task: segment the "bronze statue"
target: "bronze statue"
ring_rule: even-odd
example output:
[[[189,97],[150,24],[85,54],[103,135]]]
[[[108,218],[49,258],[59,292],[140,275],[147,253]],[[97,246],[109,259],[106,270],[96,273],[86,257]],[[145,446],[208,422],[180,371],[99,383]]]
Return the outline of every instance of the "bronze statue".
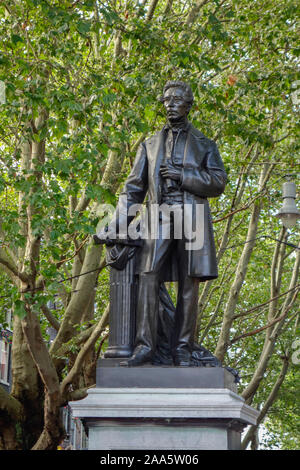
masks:
[[[189,85],[180,81],[168,81],[165,86],[161,100],[167,113],[167,122],[161,131],[147,139],[139,146],[134,165],[121,194],[115,218],[117,226],[129,224],[132,219],[128,214],[129,207],[143,202],[148,193],[147,207],[158,205],[170,208],[170,216],[167,220],[170,236],[164,237],[166,220],[159,212],[157,216],[155,237],[147,236],[143,241],[138,263],[139,282],[136,309],[136,333],[133,355],[120,364],[127,366],[137,366],[154,361],[157,348],[157,338],[165,328],[159,315],[159,299],[167,293],[160,290],[164,281],[178,281],[178,291],[177,304],[172,324],[172,331],[167,331],[173,365],[178,366],[192,366],[192,355],[195,351],[194,338],[196,324],[199,282],[217,278],[218,274],[211,215],[207,198],[220,196],[224,191],[227,177],[216,143],[206,137],[188,121],[188,115],[194,100],[192,91]],[[202,245],[193,249],[188,248],[186,232],[180,238],[174,236],[175,224],[179,222],[176,213],[183,215],[180,224],[185,224],[187,219],[192,226],[196,225],[197,207],[203,207],[203,223],[201,227],[203,241]],[[105,235],[110,238],[109,226]]]

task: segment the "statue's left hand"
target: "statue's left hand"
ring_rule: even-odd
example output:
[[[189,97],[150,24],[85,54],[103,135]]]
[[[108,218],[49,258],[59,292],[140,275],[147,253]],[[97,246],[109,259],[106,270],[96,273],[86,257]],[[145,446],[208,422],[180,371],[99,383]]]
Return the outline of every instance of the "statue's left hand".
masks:
[[[172,179],[176,181],[179,181],[181,176],[181,171],[172,167],[164,165],[162,165],[160,169],[160,172],[163,178],[168,178]]]

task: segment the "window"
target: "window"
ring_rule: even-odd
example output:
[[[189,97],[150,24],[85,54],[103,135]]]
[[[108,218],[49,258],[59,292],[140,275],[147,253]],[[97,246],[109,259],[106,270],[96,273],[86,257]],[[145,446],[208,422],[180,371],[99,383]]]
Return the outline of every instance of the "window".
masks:
[[[6,384],[8,384],[9,366],[9,344],[8,342],[4,340],[0,340],[0,382],[2,382]]]

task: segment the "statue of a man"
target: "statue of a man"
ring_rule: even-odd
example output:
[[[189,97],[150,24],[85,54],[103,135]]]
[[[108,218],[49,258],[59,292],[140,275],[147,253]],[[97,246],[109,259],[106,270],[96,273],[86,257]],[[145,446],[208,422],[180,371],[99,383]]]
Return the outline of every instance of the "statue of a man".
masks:
[[[139,263],[139,285],[137,301],[136,339],[133,355],[121,365],[137,366],[151,361],[156,350],[159,298],[159,284],[165,281],[178,281],[178,293],[175,317],[175,327],[172,333],[172,353],[174,366],[189,366],[194,340],[197,314],[199,282],[217,278],[218,274],[212,224],[207,198],[220,196],[224,191],[227,177],[216,143],[207,138],[188,121],[188,115],[194,100],[192,91],[189,85],[180,81],[168,81],[164,87],[162,100],[167,116],[167,121],[162,130],[144,141],[139,147],[134,165],[120,197],[118,223],[124,215],[124,206],[127,211],[135,204],[142,203],[148,193],[148,208],[152,205],[162,205],[171,209],[169,218],[162,217],[158,210],[156,223],[157,229],[155,237],[149,236],[144,240]],[[201,206],[203,215],[200,229],[203,242],[200,247],[190,249],[184,229],[181,237],[174,236],[176,223],[178,224],[177,213],[182,215],[182,223],[197,227],[197,206]],[[164,235],[166,222],[168,226],[168,236]],[[131,220],[128,216],[126,224]]]

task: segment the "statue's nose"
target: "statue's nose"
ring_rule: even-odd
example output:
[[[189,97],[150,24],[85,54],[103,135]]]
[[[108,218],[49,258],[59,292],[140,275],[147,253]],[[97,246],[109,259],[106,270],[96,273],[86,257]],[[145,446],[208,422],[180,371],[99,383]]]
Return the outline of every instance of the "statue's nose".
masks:
[[[172,99],[170,99],[167,104],[167,109],[172,108],[174,107],[175,101]]]

